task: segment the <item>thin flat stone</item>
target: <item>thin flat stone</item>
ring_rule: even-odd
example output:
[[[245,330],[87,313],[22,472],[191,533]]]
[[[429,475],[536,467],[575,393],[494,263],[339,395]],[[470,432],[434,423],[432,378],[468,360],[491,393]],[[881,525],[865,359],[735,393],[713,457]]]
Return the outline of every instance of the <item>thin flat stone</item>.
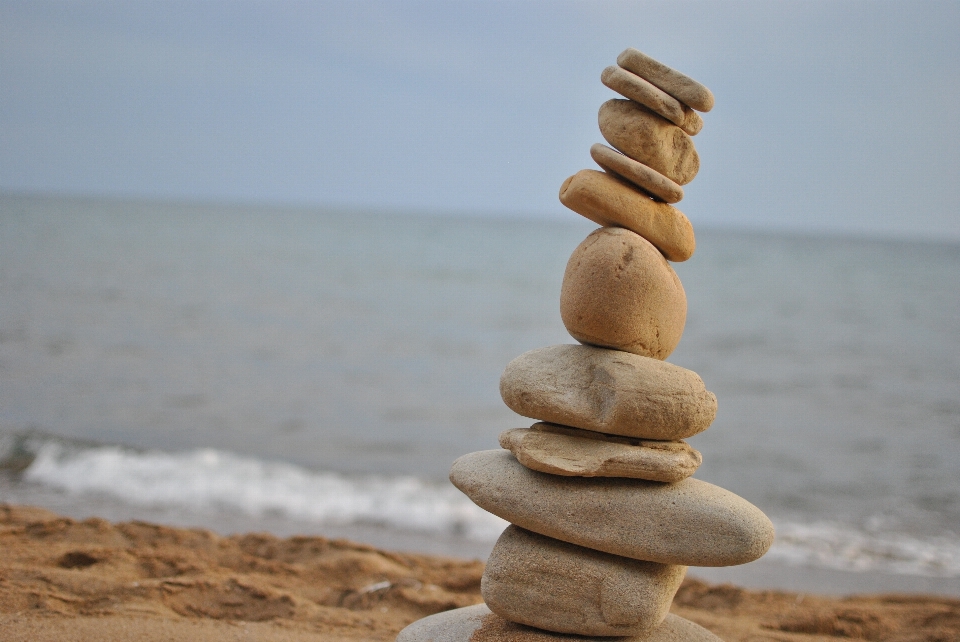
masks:
[[[699,170],[700,160],[691,137],[680,128],[633,100],[611,99],[602,104],[598,113],[598,122],[601,133],[606,141],[623,153],[637,161],[652,168],[680,185],[685,185],[694,179]]]
[[[441,612],[414,622],[402,630],[396,638],[396,642],[612,642],[609,637],[581,636],[553,633],[506,620],[491,612],[484,603],[472,606]],[[724,642],[719,638],[699,625],[673,614],[668,614],[663,623],[651,632],[638,636],[621,638],[615,642]]]
[[[601,636],[637,635],[653,630],[663,621],[686,572],[687,567],[634,560],[589,549],[534,533],[511,525],[500,536],[488,559],[481,583],[482,596],[491,611],[510,621],[560,633]]]
[[[556,475],[590,477],[623,477],[665,482],[677,482],[693,474],[702,462],[701,454],[682,441],[663,441],[630,439],[545,423],[538,423],[528,429],[518,428],[502,432],[499,437],[500,446],[511,451],[521,464],[531,469]]]
[[[731,492],[691,477],[673,484],[631,479],[565,477],[537,472],[524,467],[507,450],[488,450],[463,455],[452,464],[450,481],[480,507],[522,528],[588,548],[635,559],[688,566],[729,566],[747,563],[761,557],[773,543],[774,529],[769,519],[756,507]]]
[[[582,170],[565,181],[560,189],[559,198],[562,204],[577,213],[605,227],[624,227],[643,237],[656,247],[669,261],[680,262],[685,261],[693,255],[696,245],[694,231],[690,222],[682,212],[666,203],[655,201],[618,176],[594,170]]]
[[[623,177],[659,199],[668,203],[675,203],[681,201],[684,195],[682,187],[665,176],[619,152],[601,144],[594,144],[590,149],[591,156],[603,169]]]
[[[695,372],[670,363],[621,351],[582,345],[562,344],[528,351],[509,362],[500,378],[500,393],[505,404],[516,413],[533,419],[595,432],[632,438],[671,441],[687,438],[706,430],[715,418],[717,407],[716,396],[707,390],[701,378]]]
[[[646,80],[618,66],[609,66],[601,73],[601,80],[603,84],[627,98],[642,104],[681,128],[689,135],[694,136],[702,130],[703,121],[699,114]]]
[[[571,336],[583,343],[620,350],[658,359],[666,359],[678,344],[684,329],[687,307],[685,292],[677,275],[662,254],[640,235],[623,228],[605,227],[594,231],[575,249],[568,261],[561,286],[560,301],[561,320]]]
[[[648,81],[682,103],[696,110],[703,112],[708,112],[714,107],[714,97],[711,91],[702,84],[643,53],[633,48],[628,48],[618,56],[617,62],[620,67]]]

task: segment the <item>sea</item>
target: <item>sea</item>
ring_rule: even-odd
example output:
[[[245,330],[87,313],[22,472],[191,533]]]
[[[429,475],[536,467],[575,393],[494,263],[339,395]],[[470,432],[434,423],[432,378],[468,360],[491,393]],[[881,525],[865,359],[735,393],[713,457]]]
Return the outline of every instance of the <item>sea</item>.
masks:
[[[388,548],[483,559],[506,523],[475,506],[446,480],[450,462],[470,451],[497,448],[500,431],[533,423],[504,407],[498,392],[499,377],[507,362],[529,349],[573,341],[559,319],[559,293],[566,260],[594,225],[577,216],[530,219],[382,213],[342,209],[54,197],[0,194],[0,501],[42,506],[79,518],[139,519],[228,533],[251,531],[348,537]],[[960,595],[960,243],[699,229],[694,258],[674,265],[688,296],[688,315],[683,339],[668,361],[697,372],[719,399],[718,417],[707,431],[688,440],[705,458],[695,476],[735,492],[761,508],[777,526],[776,542],[761,561],[731,569],[690,569],[690,575],[758,587],[829,592],[902,591]]]

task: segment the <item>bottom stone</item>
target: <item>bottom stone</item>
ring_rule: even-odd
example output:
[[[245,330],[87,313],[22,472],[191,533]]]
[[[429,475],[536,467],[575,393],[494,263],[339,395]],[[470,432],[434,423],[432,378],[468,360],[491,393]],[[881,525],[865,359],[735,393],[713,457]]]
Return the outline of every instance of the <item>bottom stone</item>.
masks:
[[[436,614],[414,622],[399,633],[396,642],[597,642],[616,640],[626,642],[723,642],[720,638],[696,624],[672,614],[668,615],[661,625],[652,631],[641,635],[622,638],[595,637],[553,633],[507,621],[491,612],[484,603]]]

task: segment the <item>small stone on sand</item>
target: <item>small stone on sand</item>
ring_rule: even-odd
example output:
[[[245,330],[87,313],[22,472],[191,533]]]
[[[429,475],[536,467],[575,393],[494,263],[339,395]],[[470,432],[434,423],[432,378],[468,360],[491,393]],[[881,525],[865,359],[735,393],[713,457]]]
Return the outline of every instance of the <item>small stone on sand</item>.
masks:
[[[531,532],[515,526],[509,526],[500,536],[487,562],[481,585],[482,594],[487,605],[495,613],[508,620],[551,631],[583,635],[614,636],[636,635],[652,630],[664,620],[674,596],[686,572],[686,567],[635,560],[588,549]]]
[[[648,81],[687,106],[702,112],[708,112],[714,107],[714,97],[708,88],[700,83],[633,48],[628,48],[618,56],[617,62],[620,67]]]
[[[686,298],[681,282],[663,255],[649,242],[634,232],[621,228],[600,228],[592,233],[575,249],[568,262],[561,287],[560,306],[561,319],[569,333],[580,342],[629,352],[664,360],[675,349],[683,333],[687,308]]]
[[[545,423],[538,423],[528,429],[524,428],[511,429],[501,433],[499,439],[500,446],[511,451],[524,466],[545,473],[569,476],[594,477],[623,477],[665,482],[677,482],[693,474],[702,462],[701,454],[682,441],[662,441],[630,439]]]
[[[690,258],[694,253],[696,244],[692,225],[683,213],[670,205],[652,199],[618,176],[594,170],[582,170],[566,180],[560,188],[559,198],[562,204],[581,215],[605,227],[624,227],[641,236],[654,245],[670,261],[681,262]]]
[[[682,200],[684,193],[682,187],[658,172],[602,144],[595,144],[590,148],[591,156],[597,164],[607,171],[618,175],[628,180],[657,198],[668,203],[675,203]]]

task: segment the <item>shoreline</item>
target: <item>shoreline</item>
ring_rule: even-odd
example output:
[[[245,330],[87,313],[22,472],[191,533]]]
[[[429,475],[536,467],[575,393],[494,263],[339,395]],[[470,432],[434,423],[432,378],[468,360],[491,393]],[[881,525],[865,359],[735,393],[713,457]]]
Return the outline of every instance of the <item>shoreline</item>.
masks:
[[[389,552],[370,545],[318,536],[281,537],[262,533],[222,536],[203,529],[187,529],[136,521],[113,523],[96,517],[78,521],[41,508],[0,504],[0,626],[7,640],[62,641],[83,640],[241,639],[346,642],[373,640],[392,642],[398,631],[414,620],[439,611],[478,603],[483,562],[435,555]],[[960,638],[960,598],[886,593],[832,598],[829,584],[815,591],[751,590],[730,584],[711,584],[694,578],[694,568],[676,596],[672,611],[715,632],[728,642],[752,640],[835,640],[838,636],[881,640],[940,641]]]

